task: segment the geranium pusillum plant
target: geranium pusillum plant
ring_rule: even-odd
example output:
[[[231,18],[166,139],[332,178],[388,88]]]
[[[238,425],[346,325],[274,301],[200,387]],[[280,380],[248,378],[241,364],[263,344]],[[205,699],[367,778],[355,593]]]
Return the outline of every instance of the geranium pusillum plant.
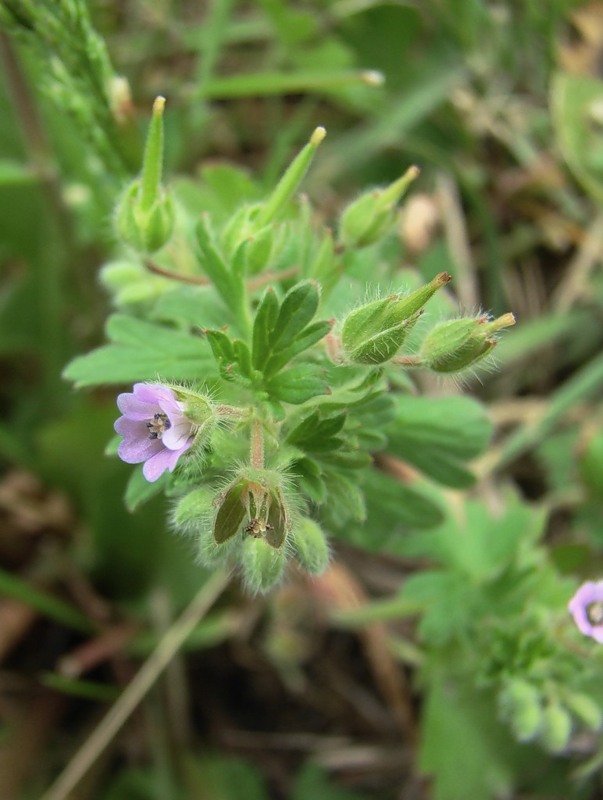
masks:
[[[175,530],[196,538],[199,561],[238,569],[251,592],[265,592],[281,580],[291,559],[313,576],[327,568],[330,552],[327,536],[364,522],[367,510],[362,488],[374,466],[373,454],[388,447],[388,430],[396,421],[395,372],[418,368],[446,374],[471,369],[492,351],[501,330],[515,323],[511,313],[494,320],[483,314],[438,325],[424,332],[424,306],[452,280],[446,271],[413,288],[358,302],[386,255],[375,255],[395,229],[398,202],[420,170],[413,166],[389,186],[364,193],[346,208],[334,229],[314,224],[309,202],[294,197],[326,132],[318,127],[268,196],[258,201],[259,191],[241,199],[232,188],[250,186],[232,167],[225,187],[234,194],[230,201],[222,190],[213,211],[191,206],[196,194],[187,187],[170,192],[162,185],[164,99],[156,99],[141,174],[120,196],[114,224],[123,249],[120,261],[106,266],[100,274],[120,311],[108,324],[110,344],[73,362],[65,373],[81,386],[120,381],[131,374],[133,389],[118,396],[118,456],[129,464],[142,464],[128,485],[128,504],[133,507],[161,490],[172,500],[171,521]],[[342,304],[340,291],[345,299],[355,284],[358,291]],[[394,266],[387,282],[397,280]]]
[[[599,643],[603,643],[603,581],[588,581],[581,585],[568,604],[568,608],[579,630],[586,636],[593,638]]]

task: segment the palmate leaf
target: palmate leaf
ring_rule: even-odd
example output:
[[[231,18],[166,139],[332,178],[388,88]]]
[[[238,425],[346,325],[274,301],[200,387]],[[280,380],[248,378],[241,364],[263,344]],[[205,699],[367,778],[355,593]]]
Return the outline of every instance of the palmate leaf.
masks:
[[[271,398],[280,401],[296,405],[301,404],[318,395],[328,394],[330,390],[325,381],[316,375],[316,367],[312,365],[305,365],[301,364],[290,368],[280,373],[265,383],[265,388]]]
[[[483,406],[469,398],[459,396],[438,398],[399,396],[394,420],[388,431],[388,451],[412,464],[425,474],[445,485],[457,488],[465,488],[473,483],[474,479],[464,462],[482,453],[490,440],[492,425]]]
[[[311,323],[319,303],[319,290],[315,281],[305,281],[294,286],[285,296],[281,305],[272,288],[266,291],[257,310],[253,328],[252,358],[254,367],[263,371],[266,378],[271,378],[290,362],[293,358],[309,348],[329,333],[333,323],[325,320]]]
[[[106,330],[110,343],[82,356],[77,357],[64,369],[63,376],[68,380],[73,381],[78,388],[108,383],[129,383],[148,380],[206,380],[209,375],[215,375],[216,369],[207,341],[189,334],[120,314],[109,317]]]

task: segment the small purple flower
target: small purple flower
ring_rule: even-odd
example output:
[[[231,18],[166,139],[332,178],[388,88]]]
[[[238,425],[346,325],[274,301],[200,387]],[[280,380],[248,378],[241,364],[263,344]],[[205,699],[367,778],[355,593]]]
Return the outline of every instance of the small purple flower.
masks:
[[[173,390],[163,385],[136,383],[133,388],[133,393],[121,393],[117,399],[117,405],[123,415],[114,424],[115,431],[123,437],[118,449],[118,455],[124,461],[131,464],[144,462],[143,471],[144,477],[150,482],[156,481],[166,470],[173,471],[181,455],[192,446],[197,427],[184,415],[184,404],[177,400]]]
[[[585,635],[591,637],[603,644],[603,581],[596,582],[588,581],[579,588],[568,604],[568,608],[571,613],[578,628]]]

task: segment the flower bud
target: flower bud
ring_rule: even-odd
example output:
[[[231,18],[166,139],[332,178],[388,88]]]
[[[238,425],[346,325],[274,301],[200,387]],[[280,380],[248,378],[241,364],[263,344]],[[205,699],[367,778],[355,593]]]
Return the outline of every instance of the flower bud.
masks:
[[[295,527],[293,533],[293,540],[296,559],[305,570],[313,575],[319,575],[327,568],[329,561],[329,548],[325,535],[319,525],[314,521],[308,518],[302,518]]]
[[[509,722],[514,733],[518,740],[523,742],[533,739],[540,731],[543,713],[540,694],[533,685],[523,679],[514,679],[505,686],[499,697],[500,708],[502,717]]]
[[[172,511],[171,517],[172,523],[176,529],[185,532],[192,531],[196,531],[210,519],[213,511],[213,493],[208,489],[204,487],[193,490],[178,500]]]
[[[588,695],[583,693],[571,692],[564,696],[564,701],[567,707],[578,719],[583,724],[592,731],[599,731],[603,723],[603,713],[597,702]]]
[[[118,232],[123,241],[139,252],[151,253],[162,247],[171,236],[174,223],[174,213],[171,200],[165,193],[161,184],[163,153],[163,111],[166,99],[157,97],[153,106],[153,115],[146,144],[141,177],[132,182],[123,195],[118,205],[116,215],[116,224]]]
[[[407,295],[395,294],[380,300],[373,301],[352,311],[346,318],[342,327],[342,346],[348,358],[356,363],[371,364],[381,364],[394,357],[422,312],[422,308],[438,289],[450,281],[452,276],[444,272],[439,274],[429,283]]]
[[[557,753],[563,750],[568,744],[572,728],[572,722],[571,715],[562,705],[557,702],[551,702],[544,708],[542,718],[542,727],[539,738],[546,750],[552,753]]]
[[[486,316],[453,320],[436,325],[429,333],[423,342],[420,353],[420,357],[424,365],[437,372],[446,373],[458,372],[477,363],[487,355],[497,343],[495,336],[498,331],[515,324],[514,314],[508,313],[490,322]]]
[[[411,166],[403,176],[384,189],[376,190],[363,194],[349,205],[342,213],[340,228],[340,239],[343,245],[348,248],[359,248],[367,246],[379,240],[390,230],[396,219],[396,205],[406,190],[410,183],[418,177],[419,169],[415,166]]]
[[[256,538],[252,536],[247,538],[244,542],[240,554],[240,561],[243,578],[248,590],[253,593],[266,593],[281,579],[287,559],[283,548],[275,549],[264,538]]]

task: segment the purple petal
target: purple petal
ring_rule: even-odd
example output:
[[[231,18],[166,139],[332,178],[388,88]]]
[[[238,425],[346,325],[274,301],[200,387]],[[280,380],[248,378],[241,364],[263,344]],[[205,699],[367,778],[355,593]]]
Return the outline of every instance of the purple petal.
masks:
[[[158,406],[163,402],[175,401],[176,399],[172,390],[168,387],[162,385],[156,384],[136,383],[133,388],[136,399],[143,403]]]
[[[176,422],[172,421],[172,425],[163,435],[162,440],[166,448],[171,450],[186,449],[192,444],[192,432],[193,426],[186,418],[179,418]]]
[[[181,402],[175,399],[175,397],[168,397],[159,399],[159,404],[162,411],[167,414],[172,422],[176,421],[184,416],[183,412],[184,406]]]
[[[118,447],[118,456],[127,463],[139,463],[153,457],[160,452],[171,452],[166,450],[159,439],[155,440],[147,438],[143,439],[136,438],[132,440],[128,439],[122,440]]]
[[[155,482],[166,470],[173,471],[180,456],[181,452],[163,448],[162,450],[147,460],[143,467],[143,476],[150,482]]]
[[[596,582],[588,581],[581,586],[574,595],[568,604],[568,609],[571,613],[578,628],[584,635],[594,637],[598,642],[603,642],[603,625],[593,625],[588,616],[587,610],[590,605],[595,602],[603,602],[603,581]]]
[[[141,420],[134,420],[124,416],[117,418],[114,424],[114,430],[123,437],[131,439],[134,438],[149,438],[149,432],[146,426],[146,422]]]
[[[155,413],[159,410],[158,402],[152,403],[143,402],[131,393],[121,393],[117,399],[117,405],[122,414],[133,420],[147,420],[152,418]]]

